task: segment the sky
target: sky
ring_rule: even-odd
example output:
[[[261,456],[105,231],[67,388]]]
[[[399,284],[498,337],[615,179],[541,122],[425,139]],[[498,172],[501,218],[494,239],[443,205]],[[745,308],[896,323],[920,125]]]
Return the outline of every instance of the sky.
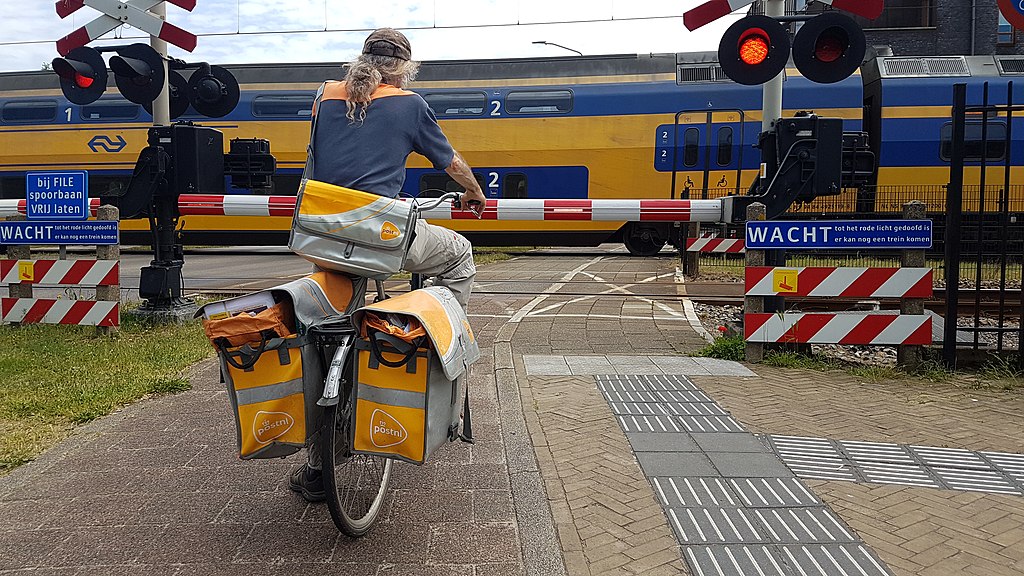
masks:
[[[551,45],[534,44],[537,40],[557,43],[587,55],[716,51],[722,33],[740,15],[732,15],[691,33],[684,28],[681,14],[706,0],[418,0],[197,0],[196,9],[190,13],[168,3],[168,21],[199,36],[197,49],[191,54],[172,46],[171,55],[191,62],[204,61],[214,64],[304,62],[346,62],[356,57],[369,30],[387,25],[402,30],[411,40],[415,60],[443,60],[512,57],[572,56],[574,52]],[[57,55],[54,41],[101,15],[88,6],[62,20],[56,14],[53,0],[5,0],[0,11],[0,71],[38,70]],[[148,36],[125,26],[90,45],[148,42]]]

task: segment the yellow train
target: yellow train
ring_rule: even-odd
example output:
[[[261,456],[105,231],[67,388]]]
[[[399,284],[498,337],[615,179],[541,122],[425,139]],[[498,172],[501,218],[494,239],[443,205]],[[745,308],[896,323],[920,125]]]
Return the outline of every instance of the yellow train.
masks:
[[[425,62],[413,87],[428,101],[454,146],[466,156],[490,198],[702,198],[744,193],[758,173],[760,154],[754,147],[761,127],[761,89],[729,82],[716,64],[701,54],[655,54]],[[1008,57],[907,58],[883,57],[868,62],[859,73],[835,85],[814,84],[788,69],[784,95],[784,117],[803,110],[845,119],[845,130],[866,130],[879,165],[872,185],[800,207],[798,212],[870,215],[893,212],[907,199],[926,200],[932,212],[943,212],[948,170],[952,85],[964,81],[976,101],[986,81],[996,103],[1005,101],[1010,67],[1003,64]],[[0,73],[0,197],[24,197],[26,172],[42,170],[89,170],[90,192],[94,197],[125,186],[152,120],[142,108],[112,94],[82,107],[64,100],[55,74],[48,72]],[[343,75],[339,65],[227,65],[242,87],[241,101],[231,114],[215,120],[201,118],[190,109],[182,118],[223,130],[226,138],[267,138],[278,163],[272,194],[294,194],[304,162],[313,94],[322,81]],[[634,254],[653,254],[679,232],[667,224],[628,222],[459,221],[439,223],[461,231],[478,244],[587,245],[620,240]],[[290,223],[286,217],[182,217],[186,244],[284,244]],[[1024,126],[1013,126],[1011,144],[980,146],[980,121],[970,120],[967,151],[986,154],[990,163],[1002,165],[1008,153],[1015,158],[1012,183],[1024,182],[1020,150]],[[410,159],[404,192],[410,195],[453,185],[446,174],[433,170],[422,158]],[[146,221],[123,222],[126,241],[145,241]],[[1005,118],[992,118],[988,124],[993,141],[1011,129]]]

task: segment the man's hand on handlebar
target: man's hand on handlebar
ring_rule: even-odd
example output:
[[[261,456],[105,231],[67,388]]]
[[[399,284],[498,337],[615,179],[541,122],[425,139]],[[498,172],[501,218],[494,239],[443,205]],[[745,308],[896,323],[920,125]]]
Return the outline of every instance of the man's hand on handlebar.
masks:
[[[467,209],[471,211],[479,218],[481,218],[486,205],[486,199],[481,190],[476,189],[474,190],[468,190],[463,194],[459,200],[460,206],[463,210]]]

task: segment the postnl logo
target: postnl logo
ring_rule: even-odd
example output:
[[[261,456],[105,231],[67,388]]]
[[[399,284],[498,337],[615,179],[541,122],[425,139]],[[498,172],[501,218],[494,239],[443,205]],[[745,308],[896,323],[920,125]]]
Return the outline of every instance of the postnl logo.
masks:
[[[18,262],[18,275],[19,281],[26,282],[35,282],[34,267],[34,262],[29,261]]]
[[[408,437],[408,433],[399,421],[386,412],[380,409],[375,409],[371,415],[370,422],[370,438],[373,445],[379,448],[385,448],[399,445],[405,441]]]
[[[794,294],[798,292],[798,270],[794,269],[777,269],[773,271],[773,291],[780,293],[785,293]]]
[[[282,436],[290,430],[294,424],[295,420],[290,414],[282,412],[272,412],[258,411],[253,424],[253,432],[254,436],[259,443],[264,444]]]
[[[397,226],[389,221],[385,221],[381,227],[380,236],[381,240],[387,241],[395,239],[399,237],[401,233]]]

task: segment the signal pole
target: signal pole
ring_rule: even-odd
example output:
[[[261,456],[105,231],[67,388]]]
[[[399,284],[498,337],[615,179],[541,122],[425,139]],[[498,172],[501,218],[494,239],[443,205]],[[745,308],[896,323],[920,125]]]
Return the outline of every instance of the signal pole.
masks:
[[[780,119],[782,114],[782,103],[783,81],[785,72],[784,70],[763,86],[762,132],[770,132],[773,122]],[[773,18],[785,15],[785,0],[765,0],[765,15]]]
[[[163,88],[158,96],[153,102],[153,121],[155,126],[165,126],[170,125],[169,90],[169,81],[168,74],[169,66],[167,62],[168,51],[167,42],[154,35],[151,36],[151,47],[165,60],[165,65],[162,67],[164,76],[163,83]],[[161,2],[149,10],[162,20],[166,20],[166,4]]]

